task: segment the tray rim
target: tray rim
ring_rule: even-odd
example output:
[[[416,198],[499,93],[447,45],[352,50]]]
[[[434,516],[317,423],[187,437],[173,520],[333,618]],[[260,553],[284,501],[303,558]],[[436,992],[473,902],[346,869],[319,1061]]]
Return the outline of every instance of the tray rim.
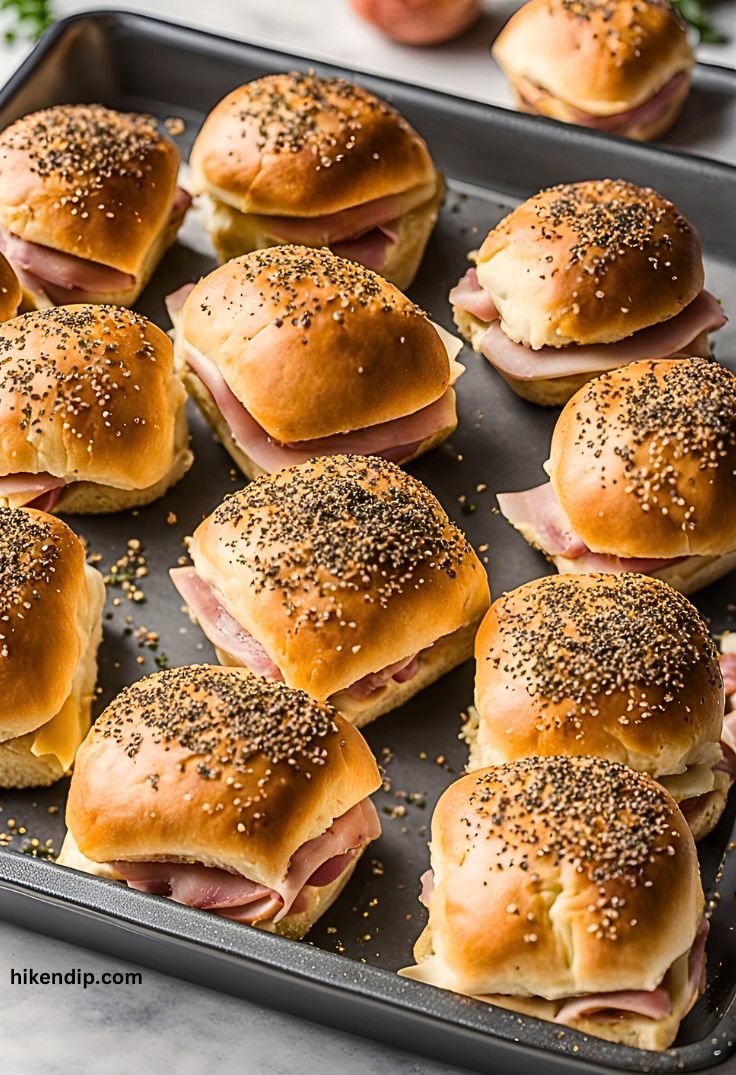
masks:
[[[84,900],[64,892],[64,877],[99,894],[100,878],[88,877],[16,851],[0,848],[0,908],[8,910],[16,896],[46,904],[70,919],[91,918],[117,932],[147,936],[174,950],[179,945],[197,948],[213,958],[239,961],[258,973],[277,973],[282,981],[349,997],[353,1005],[374,1007],[410,1022],[417,1020],[448,1035],[447,1060],[457,1063],[457,1037],[476,1042],[487,1057],[470,1061],[476,1070],[487,1071],[498,1057],[534,1060],[534,1067],[512,1067],[519,1075],[542,1070],[539,1059],[551,1071],[614,1073],[631,1070],[700,1072],[732,1069],[736,1048],[736,996],[711,1031],[710,1037],[660,1054],[607,1043],[567,1030],[574,1049],[556,1050],[518,1037],[522,1027],[530,1037],[541,1022],[397,976],[385,968],[370,966],[300,942],[328,975],[320,978],[318,966],[310,972],[296,972],[286,954],[293,951],[294,942],[257,930],[243,931],[237,923],[227,923],[227,930],[237,930],[232,936],[249,937],[254,952],[239,952],[176,933],[170,928],[104,908],[105,898]],[[279,49],[121,7],[77,12],[54,23],[0,90],[0,108],[6,106],[75,25],[87,23],[138,24],[144,33],[181,35],[192,44],[199,38],[230,52],[240,47],[284,61],[284,66],[312,64],[323,70],[344,73],[369,83],[380,83],[390,95],[392,86],[421,97],[449,102],[472,113],[492,114],[502,126],[524,130],[553,129],[570,140],[599,145],[624,143],[635,158],[675,158],[680,166],[701,174],[704,167],[725,180],[736,181],[736,165],[659,145],[635,143],[602,132],[590,131],[437,89]],[[148,917],[178,918],[180,927],[201,922],[201,912],[155,897],[157,912]],[[117,901],[151,909],[150,896],[138,905],[141,894],[102,880],[102,886],[116,892]],[[355,1032],[402,1047],[422,1051],[421,1041],[408,1045],[401,1037],[364,1027]],[[696,1054],[716,1042],[716,1036],[723,1039],[722,1059],[703,1068]],[[135,961],[178,977],[187,977],[160,964],[142,949]],[[388,983],[397,983],[417,999],[414,1004],[388,996]],[[287,967],[256,953],[264,938],[275,955],[281,947]],[[387,988],[370,994],[361,989],[354,970]],[[21,876],[26,866],[52,879],[44,888]],[[591,1054],[605,1044],[619,1062],[604,1065]],[[316,1012],[305,1017],[342,1029],[351,1029],[344,1020],[326,1019]],[[471,1011],[478,1013],[486,1026],[467,1025],[458,1015]],[[429,994],[454,1010],[445,1014],[430,1011]],[[33,930],[66,939],[69,932],[34,925]],[[731,74],[736,89],[736,69],[713,64],[698,65]],[[83,936],[75,936],[72,942],[102,952],[106,947],[86,944]],[[294,1012],[293,1003],[285,999],[268,1005]],[[337,973],[339,965],[354,969],[352,982]],[[504,1033],[502,1023],[510,1021],[516,1026],[513,1034]],[[28,924],[11,916],[8,920],[29,929]],[[627,1056],[635,1060],[635,1066],[625,1063]]]

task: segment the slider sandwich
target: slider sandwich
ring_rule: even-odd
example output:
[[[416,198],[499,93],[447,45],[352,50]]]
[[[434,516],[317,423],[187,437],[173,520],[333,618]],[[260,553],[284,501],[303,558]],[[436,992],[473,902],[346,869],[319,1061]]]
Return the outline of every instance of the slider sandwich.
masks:
[[[714,362],[698,359],[639,362],[596,378],[578,392],[563,409],[553,432],[550,458],[544,466],[551,481],[525,492],[498,494],[501,513],[563,573],[636,571],[662,579],[684,593],[692,593],[730,572],[736,564],[736,375]]]
[[[227,498],[197,529],[189,546],[194,566],[172,569],[171,578],[223,664],[244,666],[255,673],[302,690],[318,700],[328,700],[357,727],[398,706],[472,655],[475,632],[489,604],[488,577],[470,545],[426,487],[392,464],[373,457],[341,456],[315,460],[258,480]]]
[[[484,355],[514,391],[523,398],[545,405],[564,404],[585,382],[600,373],[638,360],[693,356],[710,357],[709,335],[727,322],[719,302],[704,287],[704,273],[698,233],[673,204],[654,191],[620,180],[603,179],[555,186],[542,191],[520,205],[489,233],[479,250],[470,255],[475,264],[449,294],[457,326],[476,351]]]
[[[435,223],[443,193],[443,178],[437,173],[424,141],[394,109],[367,91],[343,79],[295,72],[267,76],[237,88],[221,101],[205,121],[191,152],[191,190],[206,199],[209,217],[208,228],[221,262],[255,250],[284,243],[331,248],[336,254],[365,264],[403,289],[411,285]]]
[[[109,303],[132,306],[142,292],[165,251],[173,242],[192,198],[177,184],[181,157],[175,144],[161,134],[149,116],[118,112],[96,104],[59,105],[23,116],[0,133],[0,246],[22,283],[26,305],[37,308],[74,303]]]
[[[70,770],[78,747],[89,730],[97,671],[97,650],[102,636],[101,617],[105,599],[104,583],[98,571],[86,564],[84,543],[60,520],[32,509],[0,507],[0,736],[0,788],[49,786]]]
[[[174,325],[177,362],[189,391],[239,468],[249,479],[321,456],[347,452],[376,455],[404,464],[443,442],[457,427],[456,398],[453,385],[464,369],[455,359],[463,344],[436,324],[397,289],[370,270],[323,250],[296,245],[259,251],[225,264],[195,284],[180,289],[166,300]]]
[[[675,1039],[681,1022],[701,994],[705,984],[705,942],[708,930],[695,846],[687,824],[670,795],[650,777],[618,763],[591,757],[534,757],[469,773],[448,788],[439,800],[432,819],[431,870],[424,875],[422,901],[429,909],[429,922],[414,948],[415,965],[400,972],[404,976],[610,1041],[649,1050],[665,1050]]]
[[[521,109],[558,120],[640,140],[658,139],[674,124],[690,91],[694,59],[685,24],[668,0],[532,0],[514,14],[493,44],[493,56],[510,81]]]
[[[57,862],[74,869],[125,882],[130,887],[289,937],[301,938],[340,894],[367,845],[380,835],[380,823],[369,795],[380,787],[381,779],[373,756],[361,735],[330,707],[318,704],[300,692],[238,670],[197,665],[158,672],[124,689],[100,716],[79,752],[67,802],[67,835]]]
[[[475,705],[464,732],[470,747],[469,770],[509,762],[533,755],[597,755],[651,775],[669,791],[684,814],[697,841],[711,831],[723,812],[730,787],[736,775],[736,762],[724,723],[724,687],[716,648],[699,613],[685,597],[661,581],[641,574],[554,575],[526,584],[495,601],[477,634]]]
[[[34,311],[0,324],[0,504],[15,507],[24,505],[67,513],[96,513],[122,510],[152,502],[183,476],[191,464],[186,417],[186,392],[174,367],[173,347],[168,336],[145,318],[126,309],[108,306],[79,305]]]
[[[21,305],[22,295],[20,283],[15,273],[6,258],[0,253],[0,323],[16,316]]]

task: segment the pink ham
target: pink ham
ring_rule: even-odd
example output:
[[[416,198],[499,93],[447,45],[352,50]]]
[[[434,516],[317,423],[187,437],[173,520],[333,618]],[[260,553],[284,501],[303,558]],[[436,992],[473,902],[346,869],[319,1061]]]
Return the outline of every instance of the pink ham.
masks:
[[[214,645],[238,661],[255,674],[278,681],[284,681],[281,671],[258,641],[243,628],[226,610],[221,595],[201,578],[193,568],[182,567],[169,570],[171,579],[193,613],[205,634]]]
[[[23,240],[6,229],[0,229],[0,249],[17,272],[23,285],[33,290],[45,292],[49,299],[56,304],[84,302],[92,295],[127,291],[135,285],[135,277],[108,266],[88,260],[36,243]],[[191,196],[182,188],[177,188],[170,211],[169,224],[180,222],[192,201]]]
[[[434,875],[432,869],[429,869],[421,875],[420,880],[422,887],[419,899],[422,904],[429,909],[430,900],[434,890]]]
[[[710,926],[708,919],[703,917],[700,923],[690,951],[688,962],[688,984],[691,997],[699,995],[705,984],[706,962],[706,955],[705,948]]]
[[[651,991],[620,991],[608,993],[593,994],[571,998],[564,1003],[553,1020],[563,1025],[572,1025],[575,1020],[582,1018],[598,1021],[615,1021],[624,1013],[630,1013],[655,1020],[667,1017],[671,1011],[671,998],[663,986]]]
[[[449,293],[449,301],[455,307],[468,313],[484,322],[491,322],[498,319],[499,315],[491,296],[479,285],[476,268],[470,268]]]
[[[310,245],[333,245],[338,242],[353,239],[383,225],[395,226],[398,215],[399,204],[394,196],[388,196],[330,214],[307,218],[269,216],[263,219],[269,234],[286,242]]]
[[[0,477],[0,497],[23,495],[23,505],[31,507],[44,511],[51,511],[59,499],[66,483],[63,479],[42,472],[37,474],[21,473]]]
[[[303,845],[292,858],[285,881],[274,890],[240,875],[198,863],[152,861],[146,862],[112,862],[112,866],[126,881],[129,886],[148,893],[166,896],[180,903],[203,909],[244,922],[253,922],[274,917],[275,922],[301,906],[304,886],[323,887],[337,879],[348,866],[360,848],[380,835],[380,824],[375,808],[369,799],[365,799],[335,820],[326,832]]]
[[[173,324],[175,324],[188,296],[195,287],[195,283],[188,283],[183,285],[174,292],[166,296],[165,301],[166,307]]]
[[[501,372],[520,380],[529,380],[541,377],[557,378],[610,370],[643,359],[685,356],[689,344],[704,332],[714,331],[722,327],[727,320],[718,301],[708,291],[702,291],[684,310],[668,320],[638,331],[631,336],[614,343],[582,346],[572,345],[560,348],[544,347],[536,350],[511,340],[502,329],[499,320],[490,324],[480,346],[481,351]]]
[[[387,666],[379,672],[370,673],[363,677],[347,688],[346,693],[351,697],[357,699],[365,699],[382,688],[392,679],[399,683],[405,682],[412,678],[418,670],[420,661],[413,655]]]
[[[722,653],[719,658],[721,670],[723,676],[725,693],[727,698],[736,692],[736,653]]]
[[[396,241],[398,234],[394,221],[392,225],[383,225],[373,228],[359,236],[331,244],[331,249],[337,256],[357,262],[376,272],[381,272],[386,264],[389,251]]]
[[[282,445],[272,439],[235,396],[215,364],[191,345],[184,344],[187,361],[215,400],[237,443],[264,471],[271,473],[319,456],[346,452],[363,455],[377,455],[398,463],[410,457],[422,443],[454,420],[454,401],[452,390],[448,389],[438,400],[415,413],[367,428],[291,445]]]
[[[574,531],[568,517],[557,498],[550,482],[523,492],[496,495],[502,513],[511,524],[521,530],[529,527],[544,554],[550,557],[563,557],[575,562],[568,568],[580,573],[595,572],[622,573],[627,571],[653,575],[665,568],[680,562],[683,558],[668,559],[622,558],[590,551]]]
[[[684,87],[689,77],[688,72],[682,71],[675,75],[654,95],[634,108],[608,116],[597,116],[565,103],[570,115],[570,121],[578,125],[611,133],[625,133],[632,129],[650,125],[665,113]],[[534,111],[543,111],[538,107],[549,94],[526,79],[520,79],[519,90],[526,105]]]

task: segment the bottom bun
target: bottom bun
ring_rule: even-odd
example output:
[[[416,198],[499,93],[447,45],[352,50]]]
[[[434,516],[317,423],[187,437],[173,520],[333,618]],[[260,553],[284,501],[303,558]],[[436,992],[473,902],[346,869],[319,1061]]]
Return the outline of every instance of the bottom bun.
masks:
[[[736,550],[719,556],[691,556],[654,573],[655,577],[667,583],[686,597],[702,589],[728,574],[736,568]],[[553,562],[560,574],[571,573],[578,574],[582,571],[576,565],[576,560],[559,557],[552,557]],[[516,527],[531,544],[535,544],[524,527]],[[606,570],[602,564],[599,570]]]
[[[318,920],[334,903],[349,881],[365,849],[365,845],[357,853],[340,876],[328,885],[321,887],[312,887],[308,897],[308,907],[300,912],[286,915],[280,922],[264,921],[253,924],[257,928],[289,938],[299,940],[305,936]],[[108,880],[121,881],[124,879],[109,864],[94,862],[81,853],[71,833],[67,832],[60,852],[56,859],[56,864]],[[224,920],[226,916],[218,916]]]
[[[154,484],[141,489],[112,487],[85,481],[75,482],[66,487],[54,509],[54,514],[104,514],[121,511],[150,504],[161,497],[187,473],[193,463],[193,455],[189,447],[185,402],[181,408],[177,421],[176,441],[172,465],[165,475]]]
[[[694,839],[698,841],[709,835],[718,823],[726,807],[732,781],[726,772],[716,771],[716,787],[711,791],[701,796],[690,806],[686,806],[683,812],[691,830]]]
[[[685,952],[671,967],[664,979],[671,997],[672,1009],[669,1015],[662,1019],[653,1019],[631,1013],[627,1013],[608,1023],[591,1018],[580,1017],[558,1024],[561,1034],[570,1029],[594,1037],[640,1049],[659,1051],[667,1049],[675,1040],[681,1023],[696,1001],[689,988],[689,952]],[[553,1023],[562,1003],[538,997],[494,995],[473,995],[473,999],[523,1015]],[[413,950],[416,965],[399,971],[400,975],[422,981],[429,981],[422,973],[422,962],[433,954],[432,930],[427,926],[418,939]],[[429,982],[440,987],[440,983]]]
[[[253,480],[266,473],[241,447],[234,438],[229,425],[224,418],[214,399],[202,381],[190,367],[186,366],[183,371],[182,378],[187,390],[202,412],[209,425],[240,470],[248,479]],[[406,459],[401,461],[401,465],[408,463],[443,443],[457,428],[456,413],[452,424],[439,430],[420,444],[416,451]],[[339,454],[338,447],[334,454]]]
[[[64,775],[62,767],[56,755],[44,755],[40,757],[33,754],[31,750],[36,733],[33,731],[0,743],[0,788],[17,788],[46,787],[54,783]]]

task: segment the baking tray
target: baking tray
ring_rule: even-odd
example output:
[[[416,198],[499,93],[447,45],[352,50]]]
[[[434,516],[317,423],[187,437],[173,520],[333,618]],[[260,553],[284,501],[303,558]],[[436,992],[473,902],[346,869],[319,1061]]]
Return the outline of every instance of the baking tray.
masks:
[[[660,1055],[612,1045],[395,976],[396,969],[411,962],[411,945],[425,924],[418,900],[418,877],[428,865],[428,827],[434,803],[465,764],[460,715],[472,701],[473,666],[469,663],[367,729],[367,737],[385,771],[385,788],[376,797],[385,835],[364,856],[346,891],[304,943],[293,942],[43,861],[63,840],[64,781],[49,789],[0,794],[0,914],[9,921],[336,1026],[483,1071],[525,1073],[734,1070],[736,959],[735,856],[727,854],[736,812],[736,795],[718,829],[701,847],[704,881],[713,912],[707,992],[684,1024],[676,1048]],[[449,179],[449,195],[411,295],[443,325],[452,328],[446,292],[464,270],[466,253],[515,202],[551,182],[614,175],[653,185],[676,201],[698,225],[705,247],[708,285],[729,303],[736,269],[736,169],[348,71],[344,72],[396,104],[426,137],[437,162]],[[183,120],[185,129],[178,137],[185,155],[205,112],[232,87],[265,73],[305,66],[291,56],[131,14],[106,12],[75,17],[54,27],[0,95],[0,126],[37,107],[67,101],[97,101]],[[162,500],[138,512],[70,521],[87,539],[104,572],[124,554],[129,539],[140,542],[148,572],[131,590],[109,587],[100,669],[101,709],[123,686],[160,665],[212,660],[212,648],[186,619],[166,573],[184,552],[182,540],[241,479],[193,407],[191,417],[196,462],[190,474]],[[410,468],[431,487],[487,560],[494,596],[544,572],[544,562],[494,511],[494,492],[538,484],[556,413],[520,401],[482,359],[465,350],[466,373],[459,382],[461,426],[451,442]],[[166,327],[163,296],[213,267],[213,258],[194,214],[139,304],[140,311]],[[736,586],[730,578],[698,596],[698,603],[717,631],[728,627]],[[726,363],[736,353],[734,325],[719,333],[718,354]],[[314,64],[320,74],[338,70]]]

